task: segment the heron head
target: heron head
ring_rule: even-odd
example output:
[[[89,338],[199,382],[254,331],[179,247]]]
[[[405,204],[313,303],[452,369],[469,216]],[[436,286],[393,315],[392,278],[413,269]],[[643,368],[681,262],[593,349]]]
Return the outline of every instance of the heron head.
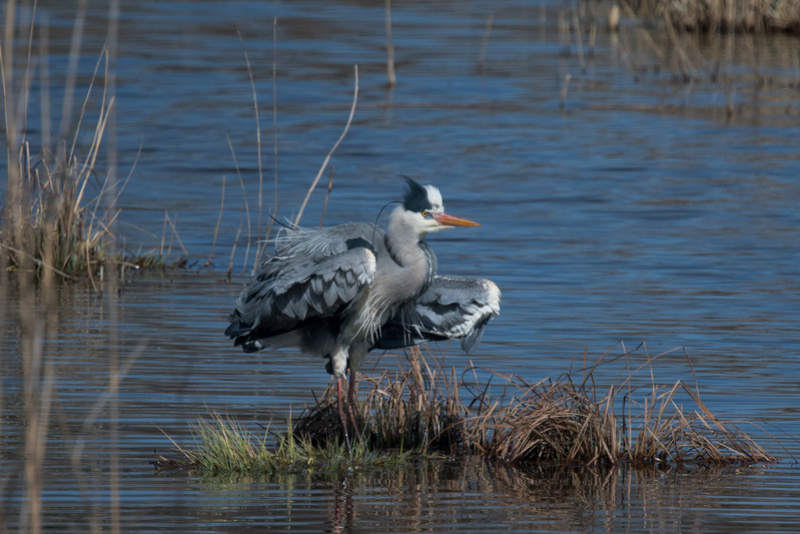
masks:
[[[470,220],[450,215],[444,212],[441,193],[435,186],[429,185],[422,186],[412,179],[405,177],[408,187],[403,203],[404,208],[421,235],[456,227],[473,227],[480,226],[480,224]]]

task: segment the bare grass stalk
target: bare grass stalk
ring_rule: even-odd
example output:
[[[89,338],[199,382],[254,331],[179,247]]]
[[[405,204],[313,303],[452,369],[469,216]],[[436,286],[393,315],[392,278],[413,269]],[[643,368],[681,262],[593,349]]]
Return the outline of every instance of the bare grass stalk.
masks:
[[[171,233],[168,254],[171,252],[173,239],[177,240],[178,245],[181,247],[182,252],[184,256],[188,255],[188,252],[181,239],[178,231],[176,225],[178,215],[175,215],[174,220],[168,216],[168,212],[165,212],[165,216],[166,222],[170,225]]]
[[[233,160],[238,179],[242,192],[242,197],[245,209],[245,218],[247,226],[247,247],[245,251],[245,256],[243,264],[244,271],[247,269],[248,262],[248,258],[250,251],[252,235],[249,205],[247,192],[233,145],[229,137],[226,137]]]
[[[263,250],[262,222],[263,216],[263,175],[262,146],[260,120],[258,101],[257,94],[251,64],[240,32],[237,31],[241,46],[249,77],[253,99],[254,112],[256,125],[256,137],[257,159],[259,183],[258,194],[258,208],[257,231],[256,251],[254,255],[253,270],[255,272],[260,264],[260,260]]]
[[[273,180],[274,184],[273,197],[273,209],[265,236],[267,238],[271,235],[271,231],[273,223],[278,214],[278,148],[277,125],[277,29],[277,17],[273,17],[273,52],[272,75],[272,107],[273,129]]]
[[[220,208],[217,222],[215,226],[211,248],[208,259],[206,263],[206,267],[213,263],[213,256],[221,222],[224,209],[224,205],[226,185],[226,177],[224,174],[222,178],[222,183],[220,199]]]
[[[571,41],[569,25],[566,19],[565,11],[559,10],[558,17],[559,38],[560,48],[560,54],[564,56],[570,56]]]
[[[394,49],[392,35],[391,8],[391,0],[385,0],[385,26],[387,46],[387,87],[391,89],[396,86],[396,79],[394,59]]]
[[[333,146],[322,163],[317,175],[311,185],[296,217],[293,226],[296,228],[299,224],[306,206],[309,200],[332,156],[345,137],[348,131],[353,119],[357,103],[359,87],[358,66],[354,65],[354,95],[348,119],[344,129],[342,133]]]
[[[240,225],[237,231],[236,237],[235,237],[230,256],[229,261],[228,268],[226,274],[226,278],[229,283],[231,282],[231,277],[236,249],[237,247],[239,238],[242,230],[242,226]]]
[[[116,153],[113,144],[113,117],[114,113],[113,62],[117,32],[118,3],[112,0],[110,10],[109,46],[100,54],[71,141],[69,137],[73,113],[72,104],[83,25],[87,2],[81,0],[77,11],[65,91],[62,131],[57,148],[52,150],[49,104],[48,39],[47,28],[42,26],[38,48],[33,46],[37,16],[35,2],[30,12],[30,26],[17,30],[16,1],[8,0],[5,5],[4,35],[0,47],[0,74],[2,78],[7,180],[0,230],[0,265],[3,273],[2,294],[8,297],[8,271],[13,275],[16,301],[14,323],[19,330],[21,364],[23,376],[23,401],[18,416],[25,422],[22,506],[19,530],[36,533],[45,530],[42,496],[46,486],[43,471],[57,392],[57,364],[46,340],[57,340],[59,313],[57,283],[62,279],[74,279],[100,272],[109,264],[112,275],[122,260],[113,248],[113,228],[119,212],[114,208],[120,191],[115,182]],[[108,498],[111,532],[119,531],[119,466],[116,447],[118,439],[118,406],[116,398],[120,381],[114,349],[109,356],[109,429]],[[39,148],[31,148],[36,138],[29,135],[28,114],[36,65],[41,68],[42,135]],[[87,104],[93,96],[99,66],[105,64],[104,81],[90,145],[79,144],[83,125],[90,122]],[[88,198],[88,181],[105,174],[105,180],[95,202]],[[96,166],[104,145],[108,145],[108,172],[104,173]],[[21,57],[15,57],[15,37],[27,38]],[[116,304],[113,291],[109,307],[115,325]],[[102,198],[105,213],[99,216]],[[108,346],[117,347],[113,336]],[[42,57],[34,58],[34,48]]]
[[[586,65],[584,57],[583,43],[583,39],[581,26],[577,8],[573,8],[572,14],[573,16],[573,25],[576,38],[576,45],[581,72],[585,74],[586,70]]]
[[[323,205],[321,218],[320,223],[320,227],[323,226],[327,208],[328,202],[332,191],[334,174],[335,169],[335,165],[332,165],[331,170],[329,177],[328,185],[325,198]]]
[[[559,106],[561,110],[565,110],[565,103],[567,95],[569,85],[571,78],[571,74],[565,74],[562,85],[560,96]]]

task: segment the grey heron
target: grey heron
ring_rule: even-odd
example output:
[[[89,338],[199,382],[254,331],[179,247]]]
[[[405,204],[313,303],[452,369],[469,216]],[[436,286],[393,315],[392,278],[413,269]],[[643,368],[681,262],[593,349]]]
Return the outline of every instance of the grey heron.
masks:
[[[500,291],[494,283],[485,279],[436,275],[436,256],[424,239],[428,234],[455,227],[481,226],[476,222],[445,214],[441,194],[437,188],[406,178],[408,188],[402,203],[391,212],[386,231],[370,223],[347,223],[322,229],[285,228],[276,238],[274,255],[267,257],[238,298],[225,333],[248,353],[269,347],[299,347],[302,351],[330,359],[325,368],[336,378],[339,415],[348,445],[349,441],[342,397],[342,382],[349,370],[348,411],[354,431],[353,394],[356,372],[367,353],[373,349],[395,349],[432,341],[459,339],[465,352],[470,352],[478,343],[489,320],[499,313]]]

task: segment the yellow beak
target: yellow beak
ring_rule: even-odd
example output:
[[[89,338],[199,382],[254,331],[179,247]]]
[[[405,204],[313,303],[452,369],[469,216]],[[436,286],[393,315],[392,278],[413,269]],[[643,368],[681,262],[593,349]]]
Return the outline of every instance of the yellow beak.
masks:
[[[440,214],[432,214],[433,218],[441,225],[457,227],[477,227],[481,226],[479,223],[466,219],[446,214],[445,212]]]

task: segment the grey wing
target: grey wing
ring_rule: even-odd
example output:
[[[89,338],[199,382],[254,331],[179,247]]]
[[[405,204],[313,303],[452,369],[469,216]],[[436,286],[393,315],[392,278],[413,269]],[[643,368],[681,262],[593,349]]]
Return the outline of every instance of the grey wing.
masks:
[[[356,248],[366,248],[375,253],[377,247],[384,246],[385,232],[374,224],[360,223],[348,223],[322,229],[284,229],[275,240],[275,256],[282,258],[299,258],[305,261],[319,261]]]
[[[343,312],[353,302],[357,300],[373,280],[377,264],[374,249],[358,232],[354,233],[338,227],[320,231],[294,231],[292,235],[276,246],[276,255],[266,260],[250,285],[243,290],[230,317],[230,323],[225,334],[235,339],[234,346],[242,345],[245,351],[252,352],[262,348],[263,340],[286,333],[309,324],[312,320],[332,317]],[[304,238],[298,240],[298,233]]]
[[[416,299],[403,306],[383,328],[376,348],[391,349],[409,346],[428,341],[440,341],[450,339],[460,339],[462,348],[468,354],[477,346],[490,319],[499,314],[501,293],[498,287],[490,280],[447,276],[436,276],[427,290]]]

